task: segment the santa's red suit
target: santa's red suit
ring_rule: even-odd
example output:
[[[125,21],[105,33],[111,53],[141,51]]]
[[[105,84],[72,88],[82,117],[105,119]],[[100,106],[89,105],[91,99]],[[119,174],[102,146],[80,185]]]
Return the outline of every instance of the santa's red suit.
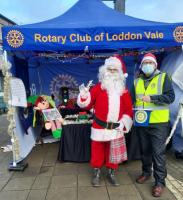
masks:
[[[132,105],[131,98],[128,91],[125,88],[122,94],[116,93],[115,91],[110,93],[106,90],[102,88],[101,83],[98,83],[93,87],[85,98],[84,98],[79,95],[77,102],[80,107],[88,109],[94,109],[94,114],[96,117],[104,122],[108,122],[119,123],[123,124],[125,126],[120,131],[116,129],[106,129],[101,126],[97,124],[95,120],[93,121],[91,133],[92,144],[91,151],[91,159],[90,163],[93,168],[101,168],[105,164],[107,168],[117,169],[118,164],[114,164],[109,162],[109,155],[110,141],[122,137],[124,137],[124,133],[127,133],[130,129],[132,125]]]

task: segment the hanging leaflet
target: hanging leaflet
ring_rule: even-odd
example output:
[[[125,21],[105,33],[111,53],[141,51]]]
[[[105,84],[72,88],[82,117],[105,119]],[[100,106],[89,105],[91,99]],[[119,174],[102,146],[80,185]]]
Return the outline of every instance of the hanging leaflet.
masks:
[[[26,107],[27,107],[27,101],[25,87],[21,79],[15,78],[13,77],[10,81],[10,99],[9,104],[13,106]]]

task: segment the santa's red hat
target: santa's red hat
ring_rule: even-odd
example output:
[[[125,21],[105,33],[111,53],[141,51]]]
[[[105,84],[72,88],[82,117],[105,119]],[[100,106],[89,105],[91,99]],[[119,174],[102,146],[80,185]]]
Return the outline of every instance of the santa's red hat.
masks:
[[[128,76],[125,63],[124,62],[121,56],[117,54],[113,55],[115,56],[109,57],[109,58],[105,60],[105,66],[108,66],[106,67],[111,66],[117,68],[118,70],[122,70],[123,74],[125,78]]]
[[[155,55],[151,53],[146,53],[148,54],[145,54],[141,62],[141,66],[142,64],[145,60],[149,60],[154,62],[156,65],[157,67],[157,60]]]
[[[125,78],[129,77],[128,76],[127,69],[126,71],[126,66],[122,57],[123,56],[121,56],[118,54],[114,54],[114,58],[115,57],[120,60],[122,68],[123,73]]]

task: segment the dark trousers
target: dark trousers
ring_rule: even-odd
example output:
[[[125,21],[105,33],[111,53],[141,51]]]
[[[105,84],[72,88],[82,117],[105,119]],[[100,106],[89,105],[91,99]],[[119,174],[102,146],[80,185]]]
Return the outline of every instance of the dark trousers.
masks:
[[[155,180],[155,185],[165,185],[165,179],[167,175],[166,164],[166,160],[165,153],[166,149],[165,142],[168,135],[169,127],[168,123],[163,123],[161,124],[152,124],[147,127],[136,127],[136,130],[139,137],[140,147],[142,158],[141,156],[142,164],[142,169],[143,175],[147,176],[151,175],[152,171],[152,165],[153,167],[153,173]]]

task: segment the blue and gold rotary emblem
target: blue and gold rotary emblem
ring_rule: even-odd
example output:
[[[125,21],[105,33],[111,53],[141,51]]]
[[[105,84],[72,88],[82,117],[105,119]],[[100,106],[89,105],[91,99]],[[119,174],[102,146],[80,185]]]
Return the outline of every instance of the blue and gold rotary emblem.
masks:
[[[24,41],[24,37],[22,33],[20,31],[14,30],[10,30],[12,31],[9,31],[6,38],[8,43],[11,47],[17,48],[21,46],[22,45]]]
[[[176,27],[176,28],[173,33],[174,38],[177,42],[182,43],[183,41],[183,26],[180,26]]]
[[[136,111],[135,114],[135,121],[139,123],[143,123],[147,120],[148,116],[146,111],[142,110],[138,110],[140,111]]]

